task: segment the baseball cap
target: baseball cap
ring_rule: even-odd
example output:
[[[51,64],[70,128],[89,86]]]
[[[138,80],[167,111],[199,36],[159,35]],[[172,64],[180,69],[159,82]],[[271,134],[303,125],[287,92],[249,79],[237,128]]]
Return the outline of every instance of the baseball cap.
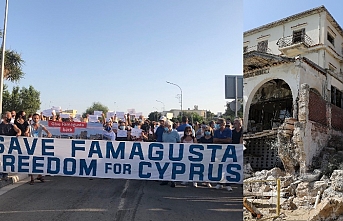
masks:
[[[161,116],[159,120],[160,121],[166,121],[168,119],[164,116]]]

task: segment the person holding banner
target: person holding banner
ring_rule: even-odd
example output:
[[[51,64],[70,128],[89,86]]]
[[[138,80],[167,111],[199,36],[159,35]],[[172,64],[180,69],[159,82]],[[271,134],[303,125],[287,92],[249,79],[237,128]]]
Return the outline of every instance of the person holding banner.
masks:
[[[234,124],[233,122],[234,129],[232,131],[232,144],[243,144],[243,137],[242,120],[240,118],[236,118],[235,120],[234,118]]]
[[[7,111],[6,113],[2,115],[2,121],[0,125],[0,135],[11,136],[19,136],[21,135],[21,131],[15,124],[11,124],[12,117],[11,112]],[[8,179],[8,173],[2,173],[2,179],[7,181]]]
[[[162,142],[169,143],[180,143],[180,137],[177,131],[173,130],[172,128],[173,122],[169,120],[166,120],[164,123],[164,131],[162,137]],[[168,181],[163,181],[159,184],[162,185],[167,185],[168,183]],[[171,181],[171,187],[175,187],[175,182],[173,181]]]
[[[33,114],[32,118],[33,122],[30,126],[30,136],[33,137],[42,137],[42,131],[44,131],[47,135],[49,138],[53,136],[52,135],[46,128],[46,127],[39,123],[40,118],[39,114]],[[38,175],[36,179],[42,181],[40,182],[44,182],[44,179],[42,175]],[[35,184],[34,183],[34,178],[32,174],[29,176],[31,177],[31,181],[28,183],[31,185]]]
[[[112,129],[112,124],[111,120],[107,120],[104,126],[103,136],[103,140],[109,140],[114,141],[116,140],[116,136],[113,130]]]
[[[197,141],[195,137],[193,136],[192,129],[190,126],[186,126],[184,132],[184,133],[181,139],[181,143],[197,143]],[[193,182],[193,186],[196,187],[197,187],[197,182]],[[187,182],[183,182],[180,184],[184,185],[187,185]]]
[[[213,143],[213,131],[211,127],[209,126],[205,126],[204,133],[204,135],[199,139],[199,143]]]
[[[202,143],[209,144],[213,143],[213,131],[211,127],[205,125],[204,129],[204,133],[203,136],[199,139],[198,143]],[[206,183],[207,187],[211,188],[212,187],[211,183],[208,182]]]
[[[130,135],[131,137],[129,130],[128,132],[126,124],[125,122],[120,120],[119,123],[119,124],[116,137],[116,141],[129,141],[130,139]]]
[[[214,135],[213,142],[217,144],[228,144],[232,143],[232,133],[231,129],[226,127],[226,123],[225,119],[221,118],[220,117],[217,121],[217,128],[219,128],[214,131]],[[228,184],[224,184],[226,187],[228,191],[232,191],[232,189],[230,185]],[[220,189],[222,188],[222,184],[218,183],[216,187],[216,189]]]

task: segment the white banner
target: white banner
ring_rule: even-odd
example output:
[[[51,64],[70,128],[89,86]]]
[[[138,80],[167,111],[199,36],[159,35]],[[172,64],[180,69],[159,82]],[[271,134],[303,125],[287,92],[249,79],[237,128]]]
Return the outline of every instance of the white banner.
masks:
[[[184,181],[216,182],[225,183],[243,183],[243,145],[194,144],[182,143],[172,143],[124,142],[97,140],[79,140],[44,138],[16,137],[0,136],[0,172],[70,176],[125,179],[163,180]]]

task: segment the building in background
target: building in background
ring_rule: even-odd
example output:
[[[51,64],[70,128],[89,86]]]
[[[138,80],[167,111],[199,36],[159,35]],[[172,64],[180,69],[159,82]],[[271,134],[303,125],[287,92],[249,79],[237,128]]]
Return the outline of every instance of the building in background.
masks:
[[[72,118],[76,118],[75,117],[77,114],[77,110],[65,110],[60,113],[62,114],[69,114]]]
[[[245,139],[247,143],[246,159],[255,169],[269,169],[275,166],[282,166],[290,173],[298,170],[305,171],[313,169],[316,160],[331,139],[338,137],[343,137],[343,71],[343,29],[323,5],[288,17],[244,32],[243,52],[244,56],[244,121]],[[278,148],[273,147],[273,141],[278,140]]]

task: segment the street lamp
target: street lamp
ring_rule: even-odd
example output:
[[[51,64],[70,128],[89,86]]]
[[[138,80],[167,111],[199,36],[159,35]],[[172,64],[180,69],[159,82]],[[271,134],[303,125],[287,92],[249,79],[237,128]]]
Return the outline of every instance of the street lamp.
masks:
[[[180,86],[174,83],[167,81],[166,82],[166,83],[171,84],[176,86],[180,89],[181,93],[180,101],[181,105],[181,116],[182,114],[182,90]]]
[[[159,102],[163,104],[163,113],[165,110],[165,104],[161,101],[157,100],[155,101]]]

